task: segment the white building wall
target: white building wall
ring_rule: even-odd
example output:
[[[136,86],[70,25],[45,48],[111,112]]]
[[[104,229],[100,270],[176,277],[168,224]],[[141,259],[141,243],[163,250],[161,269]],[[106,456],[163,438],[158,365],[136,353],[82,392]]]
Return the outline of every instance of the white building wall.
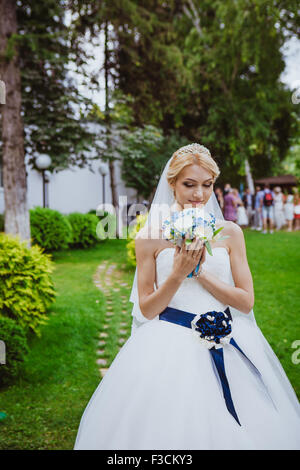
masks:
[[[92,209],[96,209],[103,201],[103,178],[98,169],[102,161],[94,159],[91,163],[92,171],[88,168],[81,168],[75,167],[50,174],[50,182],[47,184],[48,194],[49,208],[57,210],[64,214],[77,211],[78,212],[85,213]],[[27,178],[27,197],[29,209],[39,206],[43,206],[43,187],[42,174],[35,169],[33,169],[26,164]],[[114,162],[115,167],[116,189],[118,196],[127,196],[127,203],[131,203],[136,202],[136,191],[131,188],[125,188],[124,182],[121,179],[121,161]],[[105,203],[112,203],[111,189],[110,184],[110,174],[108,173],[105,178]],[[0,213],[4,212],[4,197],[3,188],[0,188]]]

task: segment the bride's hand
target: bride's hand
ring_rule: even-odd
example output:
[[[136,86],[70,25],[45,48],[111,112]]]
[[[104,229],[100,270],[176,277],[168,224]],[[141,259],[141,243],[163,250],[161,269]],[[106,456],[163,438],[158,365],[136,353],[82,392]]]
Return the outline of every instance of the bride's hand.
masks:
[[[174,255],[173,268],[173,272],[175,275],[183,280],[195,269],[201,259],[201,265],[205,259],[205,249],[204,242],[201,240],[194,239],[191,244],[187,246],[184,238],[181,248],[177,246],[176,247]]]

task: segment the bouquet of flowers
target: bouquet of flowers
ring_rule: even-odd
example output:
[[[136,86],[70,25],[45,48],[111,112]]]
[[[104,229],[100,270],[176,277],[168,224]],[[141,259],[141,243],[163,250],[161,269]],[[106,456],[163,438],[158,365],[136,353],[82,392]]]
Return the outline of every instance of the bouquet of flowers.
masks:
[[[191,244],[193,239],[203,240],[209,254],[212,256],[212,252],[210,243],[227,238],[229,236],[221,236],[220,233],[223,227],[216,229],[215,222],[215,216],[211,213],[205,214],[204,209],[205,208],[193,207],[179,211],[173,212],[170,217],[163,222],[162,229],[163,238],[171,242],[175,245],[181,246],[184,237],[186,245]],[[198,273],[200,262],[199,262],[195,270],[196,275]],[[187,277],[189,278],[193,276],[192,271]]]

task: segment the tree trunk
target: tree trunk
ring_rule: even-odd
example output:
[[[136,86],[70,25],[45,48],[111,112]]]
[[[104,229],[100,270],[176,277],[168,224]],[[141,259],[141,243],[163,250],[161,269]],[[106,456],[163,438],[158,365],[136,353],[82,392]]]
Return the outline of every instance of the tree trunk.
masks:
[[[108,25],[108,21],[106,21],[105,26],[105,62],[104,66],[105,74],[105,111],[106,133],[106,147],[109,148],[111,144],[109,137],[111,133],[111,125],[109,103],[109,90],[108,86],[109,68],[109,55],[108,44],[109,38]],[[119,208],[117,196],[115,170],[114,162],[111,158],[109,161],[110,183],[111,187],[112,201],[113,206],[114,206],[118,222],[119,218]],[[116,233],[119,234],[119,228]]]
[[[9,57],[5,57],[8,39],[17,32],[16,3],[14,0],[0,0],[0,77],[4,82],[6,86],[6,104],[1,105],[2,119],[2,139],[3,145],[2,150],[3,178],[5,209],[5,233],[18,234],[22,240],[28,240],[28,246],[30,246],[30,224],[29,213],[27,203],[27,188],[26,171],[24,157],[24,128],[21,115],[21,79],[18,58],[17,44],[15,42],[13,55]]]
[[[111,144],[109,137],[111,133],[111,125],[109,103],[109,90],[108,86],[109,66],[109,53],[108,46],[109,38],[108,25],[108,21],[106,21],[105,26],[105,62],[104,66],[105,74],[105,116],[107,137],[106,142],[108,149]],[[110,177],[112,197],[112,203],[117,211],[118,206],[117,197],[115,172],[114,161],[110,159],[109,164]]]
[[[253,180],[251,170],[248,159],[246,157],[245,162],[245,169],[247,185],[250,190],[251,194],[253,194],[255,193]]]

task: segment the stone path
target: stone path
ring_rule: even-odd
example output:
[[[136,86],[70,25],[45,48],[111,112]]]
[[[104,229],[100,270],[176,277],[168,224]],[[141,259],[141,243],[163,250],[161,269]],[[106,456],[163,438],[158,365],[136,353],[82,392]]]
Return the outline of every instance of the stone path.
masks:
[[[103,377],[108,369],[109,365],[106,357],[107,353],[106,348],[106,343],[109,336],[110,320],[115,315],[113,303],[114,296],[118,295],[122,302],[121,311],[122,316],[119,325],[119,334],[118,345],[120,349],[127,339],[126,336],[128,333],[128,323],[125,321],[128,316],[127,306],[129,295],[129,284],[125,282],[121,279],[122,274],[117,269],[117,265],[105,259],[98,267],[93,279],[95,284],[104,294],[106,305],[105,321],[101,329],[106,331],[100,331],[97,354],[99,356],[96,362],[99,366],[100,375]],[[124,293],[124,288],[128,288],[128,293],[120,295],[116,293],[120,292],[120,287],[116,286],[121,286]],[[122,268],[126,267],[122,264]]]

